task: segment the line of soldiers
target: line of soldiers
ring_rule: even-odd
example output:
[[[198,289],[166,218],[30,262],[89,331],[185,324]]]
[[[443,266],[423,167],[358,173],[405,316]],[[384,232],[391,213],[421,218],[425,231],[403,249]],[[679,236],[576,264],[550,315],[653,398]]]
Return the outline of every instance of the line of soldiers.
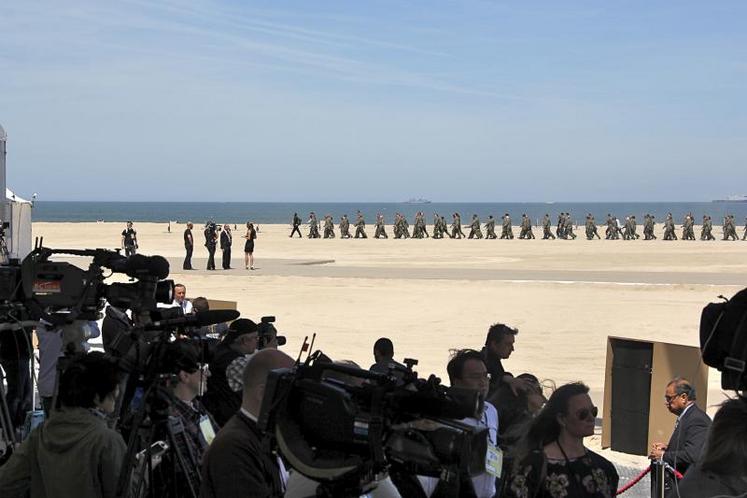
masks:
[[[433,239],[445,238],[492,239],[498,238],[495,232],[496,221],[491,214],[484,226],[486,234],[482,234],[481,222],[477,214],[473,214],[468,235],[463,232],[459,213],[453,213],[450,233],[444,216],[434,213],[433,228]],[[616,217],[608,213],[606,221],[605,240],[635,240],[641,238],[637,231],[637,223],[635,215],[626,216],[623,226]],[[394,239],[411,238],[429,238],[423,211],[416,213],[412,236],[406,216],[396,212],[393,227]],[[569,213],[561,212],[558,216],[555,234],[552,233],[552,224],[549,214],[545,214],[541,222],[543,233],[542,239],[575,239],[574,224]],[[334,221],[330,214],[324,216],[323,237],[319,231],[319,223],[315,212],[310,212],[308,238],[335,238]],[[350,233],[350,223],[347,215],[342,215],[338,225],[341,238],[368,238],[365,229],[365,219],[359,210],[356,216],[354,237]],[[730,214],[723,218],[723,240],[738,240],[735,217]],[[694,216],[689,212],[683,220],[681,240],[696,240],[694,230]],[[521,219],[519,239],[535,239],[531,218],[524,212]],[[594,216],[590,212],[585,219],[585,235],[588,240],[601,239]],[[653,240],[657,238],[655,234],[655,216],[647,213],[644,217],[643,240]],[[663,240],[677,240],[676,227],[672,214],[668,213],[664,222],[664,231]],[[701,227],[700,240],[716,240],[713,234],[713,224],[710,216],[704,214]],[[514,239],[514,234],[510,215],[506,212],[502,218],[502,231],[499,239]],[[383,214],[377,213],[374,238],[388,238]],[[300,219],[294,213],[292,234],[299,231]],[[741,240],[747,240],[747,218],[745,218],[744,234]]]

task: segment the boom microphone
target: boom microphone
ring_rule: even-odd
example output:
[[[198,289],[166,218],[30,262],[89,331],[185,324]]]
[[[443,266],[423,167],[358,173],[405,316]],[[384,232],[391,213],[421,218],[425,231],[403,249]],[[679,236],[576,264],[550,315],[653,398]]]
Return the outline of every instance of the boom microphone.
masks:
[[[240,312],[233,310],[208,310],[175,318],[156,321],[146,326],[146,330],[158,330],[168,328],[183,326],[188,326],[199,327],[212,325],[232,321],[236,319],[240,316]]]

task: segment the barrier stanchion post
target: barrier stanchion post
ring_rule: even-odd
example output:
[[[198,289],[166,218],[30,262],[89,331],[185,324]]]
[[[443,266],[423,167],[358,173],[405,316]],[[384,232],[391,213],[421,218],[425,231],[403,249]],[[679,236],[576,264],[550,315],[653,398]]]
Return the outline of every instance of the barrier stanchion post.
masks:
[[[660,460],[652,460],[651,467],[651,498],[664,498],[665,468],[664,462]]]

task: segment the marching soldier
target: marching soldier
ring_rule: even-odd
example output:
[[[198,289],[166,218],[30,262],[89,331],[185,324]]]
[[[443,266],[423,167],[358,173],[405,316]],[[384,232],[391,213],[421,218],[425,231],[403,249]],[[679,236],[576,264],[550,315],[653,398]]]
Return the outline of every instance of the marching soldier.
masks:
[[[495,232],[495,220],[492,215],[489,215],[488,220],[485,225],[486,235],[486,239],[495,239],[498,237],[497,236]],[[747,235],[747,230],[746,233]]]
[[[483,235],[481,229],[481,223],[479,219],[477,214],[473,214],[472,220],[470,226],[470,232],[467,239],[471,239],[475,238],[478,239],[482,239]]]
[[[436,239],[442,239],[444,231],[442,231],[441,226],[441,217],[436,213],[434,213],[433,224],[434,225],[433,232],[433,238]]]
[[[309,221],[310,228],[308,238],[320,238],[319,229],[319,225],[317,217],[315,213],[311,211]]]
[[[326,239],[331,238],[335,238],[333,218],[332,215],[329,214],[324,216],[324,229],[323,238]]]
[[[374,238],[378,239],[381,238],[388,238],[385,229],[385,223],[383,214],[378,213],[376,218],[375,229],[375,233]]]
[[[347,239],[351,238],[351,234],[349,232],[350,225],[349,220],[346,214],[341,216],[339,224],[340,233],[341,239]]]
[[[461,226],[461,219],[459,213],[454,213],[453,216],[452,231],[451,238],[456,238],[460,239],[464,236],[467,236],[463,232]]]
[[[367,238],[365,231],[365,221],[362,214],[359,210],[357,213],[357,218],[355,224],[356,230],[354,238]]]
[[[551,221],[550,217],[548,213],[546,213],[543,218],[542,222],[543,232],[543,240],[550,239],[555,239],[555,235],[552,234],[551,227]]]
[[[512,229],[511,219],[509,214],[505,213],[503,217],[502,228],[502,233],[499,239],[513,239],[514,235]]]
[[[289,237],[292,238],[295,232],[296,233],[298,234],[299,238],[302,238],[302,235],[300,231],[300,226],[302,222],[301,218],[299,217],[297,213],[294,213],[292,223],[293,228],[291,233]]]
[[[534,239],[535,237],[533,233],[532,228],[531,220],[525,212],[522,216],[520,235],[519,238],[522,239]]]
[[[564,238],[566,239],[570,238],[574,240],[578,237],[574,234],[574,225],[572,219],[571,221],[570,213],[565,213],[563,226],[564,230]]]
[[[706,215],[703,215],[703,223],[702,221],[700,240],[705,240],[709,241],[712,240],[716,240],[712,233],[712,222],[710,216]]]
[[[663,240],[677,240],[677,236],[675,232],[675,227],[672,215],[671,213],[668,213],[666,217],[665,222],[664,233]]]

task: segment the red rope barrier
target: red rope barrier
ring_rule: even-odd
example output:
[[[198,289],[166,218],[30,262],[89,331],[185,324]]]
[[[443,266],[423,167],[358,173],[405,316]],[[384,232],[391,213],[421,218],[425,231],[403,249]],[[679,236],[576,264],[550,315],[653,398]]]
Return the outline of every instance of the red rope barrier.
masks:
[[[627,491],[643,479],[651,470],[651,465],[643,471],[635,478],[629,483],[617,491],[615,495],[620,495]]]

